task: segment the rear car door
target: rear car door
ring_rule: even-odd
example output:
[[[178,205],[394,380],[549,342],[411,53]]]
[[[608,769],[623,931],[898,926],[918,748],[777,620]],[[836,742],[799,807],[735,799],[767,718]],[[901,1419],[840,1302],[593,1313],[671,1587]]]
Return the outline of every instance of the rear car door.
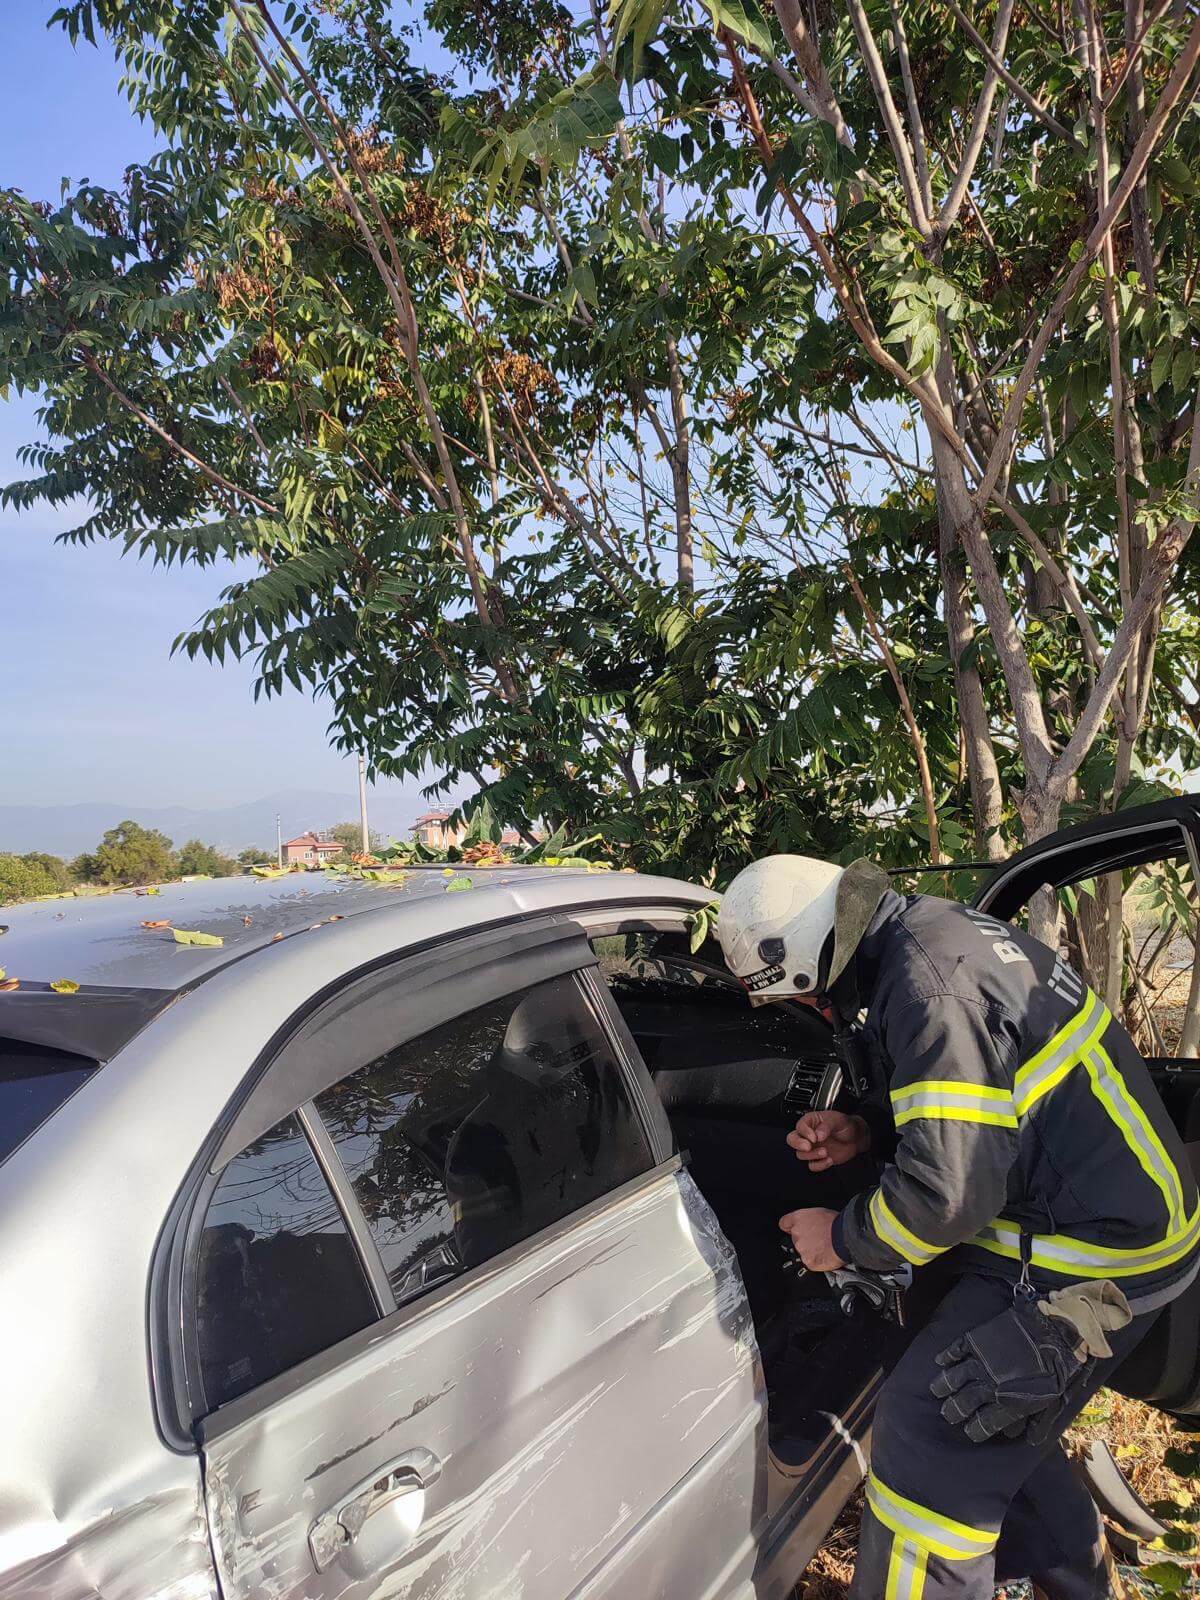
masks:
[[[1200,945],[1200,796],[1183,796],[1146,806],[1128,808],[1061,831],[1020,852],[993,872],[975,898],[976,907],[1006,921],[1020,920],[1034,896],[1047,891],[1057,899],[1059,946],[1130,1031],[1149,1063],[1162,1098],[1186,1145],[1195,1172],[1200,1173]],[[1116,1377],[1113,1387],[1177,1415],[1200,1416],[1200,1277],[1165,1312]]]
[[[581,973],[595,960],[579,929],[549,922],[494,931],[365,974],[322,1001],[275,1057],[226,1129],[197,1188],[182,1248],[182,1374],[198,1426],[212,1539],[225,1600],[365,1600],[402,1593],[410,1600],[496,1595],[536,1600],[677,1593],[744,1600],[754,1557],[756,1447],[764,1418],[748,1310],[730,1254],[671,1153],[635,1064],[624,1057]]]

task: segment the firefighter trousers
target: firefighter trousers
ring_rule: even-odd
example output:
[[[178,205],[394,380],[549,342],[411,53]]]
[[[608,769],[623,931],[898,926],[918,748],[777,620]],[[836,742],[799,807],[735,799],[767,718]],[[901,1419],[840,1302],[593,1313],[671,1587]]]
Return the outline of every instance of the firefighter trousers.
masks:
[[[1106,1600],[1111,1593],[1100,1521],[1092,1499],[1066,1457],[1057,1435],[1041,1447],[1001,1437],[977,1445],[943,1419],[929,1386],[937,1374],[936,1354],[1011,1305],[1012,1285],[999,1277],[970,1271],[956,1281],[927,1325],[918,1333],[884,1383],[873,1426],[870,1476],[850,1600],[991,1600],[995,1584],[1028,1577],[1052,1600]],[[1149,1313],[1110,1337],[1114,1357],[1098,1362],[1064,1427],[1150,1329],[1156,1313]]]

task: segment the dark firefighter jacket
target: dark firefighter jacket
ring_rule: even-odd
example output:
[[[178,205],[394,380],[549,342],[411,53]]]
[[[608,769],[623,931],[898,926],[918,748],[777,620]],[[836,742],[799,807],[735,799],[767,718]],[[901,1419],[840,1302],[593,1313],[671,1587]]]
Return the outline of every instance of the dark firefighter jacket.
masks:
[[[834,1244],[841,1256],[867,1268],[927,1265],[952,1246],[963,1245],[970,1264],[1018,1276],[1024,1230],[1034,1278],[1041,1284],[1110,1277],[1130,1296],[1167,1300],[1196,1273],[1200,1224],[1196,1187],[1182,1146],[1131,1038],[1075,972],[1036,938],[954,902],[919,895],[904,900],[888,891],[859,947],[849,979],[853,999],[867,1008],[859,1042],[887,1096],[896,1132],[896,1147],[875,1188],[857,1196],[835,1221]]]

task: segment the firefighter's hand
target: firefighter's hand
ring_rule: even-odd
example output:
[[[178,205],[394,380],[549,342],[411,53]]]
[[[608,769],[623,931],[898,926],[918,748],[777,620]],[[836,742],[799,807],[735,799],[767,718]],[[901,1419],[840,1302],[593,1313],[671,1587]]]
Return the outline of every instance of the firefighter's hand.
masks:
[[[871,1132],[863,1117],[836,1110],[822,1110],[805,1113],[797,1122],[794,1131],[787,1135],[787,1142],[800,1160],[806,1163],[812,1172],[820,1172],[845,1163],[869,1150],[871,1145]]]
[[[791,1212],[781,1217],[779,1226],[790,1235],[793,1246],[806,1268],[812,1271],[828,1272],[843,1267],[845,1263],[832,1246],[832,1226],[837,1214],[834,1210],[819,1208],[806,1208]]]

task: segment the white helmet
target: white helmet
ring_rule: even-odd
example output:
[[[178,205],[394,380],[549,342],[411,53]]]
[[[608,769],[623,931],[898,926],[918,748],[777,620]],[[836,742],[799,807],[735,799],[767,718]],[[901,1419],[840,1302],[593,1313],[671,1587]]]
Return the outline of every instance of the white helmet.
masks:
[[[805,856],[782,854],[761,859],[739,873],[721,899],[717,932],[728,967],[745,984],[755,1005],[827,990],[848,964],[887,887],[887,875],[864,858],[845,867]],[[828,942],[833,944],[821,970]]]

